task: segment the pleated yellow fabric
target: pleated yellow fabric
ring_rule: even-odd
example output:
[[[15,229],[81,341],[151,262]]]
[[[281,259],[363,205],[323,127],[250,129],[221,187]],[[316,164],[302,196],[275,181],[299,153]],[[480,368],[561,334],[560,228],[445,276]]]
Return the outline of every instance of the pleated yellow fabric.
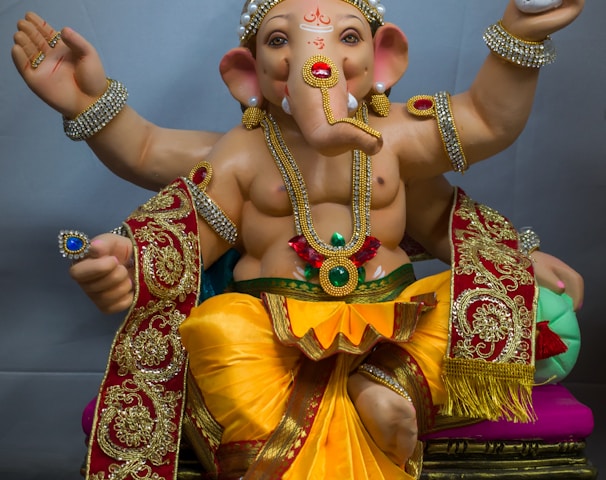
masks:
[[[222,443],[246,440],[266,439],[276,427],[282,416],[291,390],[293,378],[302,354],[295,349],[282,346],[274,336],[265,308],[260,300],[245,294],[230,293],[212,297],[196,308],[180,327],[182,341],[189,354],[190,367],[206,403],[214,417],[224,428]]]
[[[437,303],[435,307],[422,315],[410,340],[401,346],[415,359],[423,372],[429,385],[434,405],[443,405],[446,400],[446,392],[444,383],[442,379],[442,370],[443,362],[448,346],[450,306],[451,272],[446,271],[441,273],[423,278],[415,282],[404,290],[398,299],[402,301],[410,301],[414,296],[429,292],[436,292]]]
[[[222,444],[255,440],[265,440],[278,425],[286,408],[294,380],[305,354],[296,348],[282,345],[275,336],[269,316],[261,300],[250,295],[238,293],[227,293],[209,299],[196,308],[180,328],[183,343],[189,354],[190,367],[210,412],[224,428]],[[347,393],[347,380],[353,369],[359,364],[360,356],[342,353],[337,355],[337,361],[308,436],[302,448],[282,478],[295,480],[304,479],[413,479],[410,475],[394,464],[379,450],[366,431]],[[437,308],[421,316],[416,329],[409,341],[400,345],[415,357],[428,380],[434,401],[443,401],[444,388],[440,378],[441,366],[447,344],[450,276],[446,273],[422,280],[406,288],[399,297],[398,301],[411,301],[415,295],[436,290],[439,301]]]
[[[365,429],[347,393],[347,380],[355,358],[350,355],[340,355],[308,439],[305,445],[283,478],[287,480],[318,479],[350,479],[355,480],[378,479],[408,480],[413,478],[388,459],[376,445]]]
[[[292,333],[297,337],[303,337],[309,330],[313,329],[320,344],[323,349],[328,349],[334,341],[337,334],[342,334],[354,345],[360,345],[363,336],[370,322],[381,336],[388,338],[392,336],[394,329],[394,302],[388,302],[370,305],[364,304],[347,304],[343,302],[320,302],[314,303],[287,299],[288,311],[290,317]]]

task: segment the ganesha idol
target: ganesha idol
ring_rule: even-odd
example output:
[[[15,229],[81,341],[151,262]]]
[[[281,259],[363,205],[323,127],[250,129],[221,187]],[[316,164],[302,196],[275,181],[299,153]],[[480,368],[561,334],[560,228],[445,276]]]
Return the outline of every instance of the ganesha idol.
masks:
[[[136,210],[116,232],[92,239],[69,229],[59,235],[62,252],[75,261],[70,272],[102,311],[130,310],[116,337],[95,408],[86,472],[90,479],[176,479],[180,444],[185,438],[194,449],[207,478],[243,479],[409,479],[419,477],[423,448],[417,437],[434,426],[436,416],[529,422],[535,418],[530,394],[535,381],[538,290],[530,254],[537,254],[538,240],[532,231],[519,234],[505,218],[449,186],[442,174],[450,170],[461,172],[509,146],[519,135],[530,113],[540,68],[554,61],[556,52],[549,36],[574,20],[582,9],[583,1],[509,2],[501,20],[488,28],[483,36],[490,52],[468,91],[451,96],[448,92],[413,96],[407,103],[392,103],[388,95],[408,66],[408,41],[399,27],[385,21],[385,6],[377,0],[247,0],[240,16],[239,46],[227,52],[219,65],[223,80],[243,111],[242,123],[223,135],[164,129],[149,123],[128,106],[125,85],[106,76],[95,49],[71,28],[58,32],[33,13],[20,24],[12,57],[30,88],[64,116],[65,133],[74,140],[85,140],[102,161],[128,179],[161,192]],[[451,263],[450,271],[415,280],[406,233],[424,250]],[[229,262],[230,278],[219,287],[213,276]]]

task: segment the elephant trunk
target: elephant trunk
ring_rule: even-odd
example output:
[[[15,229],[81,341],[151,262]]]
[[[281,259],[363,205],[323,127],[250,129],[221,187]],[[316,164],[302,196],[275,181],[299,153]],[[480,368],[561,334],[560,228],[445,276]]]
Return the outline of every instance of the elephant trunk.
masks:
[[[377,153],[382,146],[381,134],[367,125],[358,115],[354,118],[350,118],[351,112],[357,110],[357,100],[348,92],[347,83],[336,64],[326,56],[314,55],[306,60],[301,67],[293,66],[286,88],[286,107],[293,116],[307,143],[319,152],[328,155],[335,155],[356,149],[371,155]]]

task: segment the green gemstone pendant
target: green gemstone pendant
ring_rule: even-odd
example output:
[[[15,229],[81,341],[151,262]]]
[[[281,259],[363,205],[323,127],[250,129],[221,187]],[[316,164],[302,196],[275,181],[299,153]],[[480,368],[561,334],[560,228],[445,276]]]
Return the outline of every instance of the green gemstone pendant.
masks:
[[[355,290],[358,284],[358,270],[351,260],[345,257],[334,257],[325,259],[320,269],[319,274],[320,285],[325,292],[332,296],[343,296],[347,295]]]
[[[329,270],[328,275],[329,280],[331,284],[335,287],[342,287],[348,283],[350,277],[349,273],[345,267],[341,266],[337,266]]]

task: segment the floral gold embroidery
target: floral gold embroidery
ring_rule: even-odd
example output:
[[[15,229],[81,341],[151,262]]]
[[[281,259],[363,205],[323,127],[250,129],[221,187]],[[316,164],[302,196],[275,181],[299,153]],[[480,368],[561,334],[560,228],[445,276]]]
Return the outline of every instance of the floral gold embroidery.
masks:
[[[126,222],[130,235],[137,243],[136,266],[137,270],[136,303],[115,338],[99,398],[87,466],[88,479],[97,480],[166,480],[175,478],[185,398],[187,355],[182,345],[178,329],[192,307],[196,304],[201,269],[197,233],[197,219],[187,189],[182,181],[176,181],[133,213]]]
[[[178,328],[181,322],[185,319],[185,315],[175,309],[175,303],[166,301],[149,304],[145,307],[133,310],[131,314],[131,321],[124,334],[118,335],[112,358],[118,366],[118,374],[124,376],[134,372],[144,374],[148,380],[156,382],[165,382],[172,378],[181,368],[186,359],[186,353],[181,343]]]
[[[158,330],[153,328],[149,328],[136,336],[133,342],[133,347],[135,354],[140,360],[141,364],[147,367],[158,367],[165,359],[169,352],[169,340]]]
[[[154,422],[148,409],[140,405],[136,405],[119,411],[115,423],[116,437],[123,443],[130,447],[140,447],[150,441],[153,431]]]
[[[454,356],[458,358],[477,359],[502,362],[528,363],[530,359],[531,346],[530,339],[533,321],[532,311],[494,290],[480,289],[476,290],[468,290],[458,297],[454,304],[452,321],[460,338],[452,347]]]
[[[185,266],[196,260],[194,256],[198,255],[197,248],[194,248],[198,239],[191,235],[183,235],[179,228],[171,228],[167,230],[163,224],[151,222],[135,234],[135,239],[145,241],[149,238],[154,238],[154,242],[148,244],[142,253],[143,271],[145,282],[151,293],[161,298],[175,298],[182,300],[186,295],[194,292],[197,286],[197,276],[189,273]],[[179,245],[179,250],[175,245]]]
[[[450,330],[448,352],[444,362],[444,381],[448,395],[442,414],[496,420],[502,418],[524,422],[534,418],[531,396],[534,370],[534,345],[535,327],[534,316],[537,294],[531,261],[517,249],[517,232],[509,222],[497,212],[470,199],[458,189],[452,217],[452,238],[453,256]]]
[[[507,241],[515,241],[518,233],[507,220],[489,207],[477,204],[465,196],[455,215],[468,222],[466,228],[456,229],[453,234],[459,245],[459,260],[454,269],[455,275],[470,276],[475,287],[463,290],[453,302],[452,322],[461,337],[452,347],[454,356],[464,358],[478,358],[503,362],[528,363],[532,346],[532,337],[534,320],[533,311],[524,305],[524,297],[517,295],[509,296],[522,285],[533,285],[534,280],[529,259],[514,248],[507,245]]]

